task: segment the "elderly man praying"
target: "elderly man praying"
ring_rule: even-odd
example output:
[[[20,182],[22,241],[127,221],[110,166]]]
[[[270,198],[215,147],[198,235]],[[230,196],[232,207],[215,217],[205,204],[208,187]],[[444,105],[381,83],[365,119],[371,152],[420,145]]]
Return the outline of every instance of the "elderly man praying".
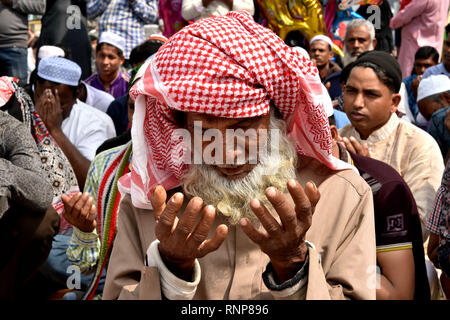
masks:
[[[324,91],[317,69],[311,61],[298,51],[288,46],[271,31],[257,24],[248,12],[231,12],[224,16],[205,18],[184,28],[163,45],[152,59],[144,75],[130,91],[136,99],[132,133],[133,155],[131,172],[119,179],[119,189],[122,194],[118,216],[118,230],[108,268],[103,299],[323,299],[375,299],[376,281],[376,258],[372,194],[369,187],[350,165],[332,157],[330,129],[324,107]],[[255,132],[253,139],[238,134],[236,140],[243,142],[240,149],[228,144],[230,131]],[[184,130],[191,134],[191,144],[186,144],[178,133]],[[203,161],[199,164],[195,160],[196,151],[201,153]],[[245,161],[237,161],[243,152]]]

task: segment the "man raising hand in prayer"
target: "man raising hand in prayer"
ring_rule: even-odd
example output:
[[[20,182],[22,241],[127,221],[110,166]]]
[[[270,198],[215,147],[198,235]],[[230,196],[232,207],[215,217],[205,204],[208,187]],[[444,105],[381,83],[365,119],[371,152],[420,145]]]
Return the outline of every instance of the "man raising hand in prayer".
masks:
[[[120,179],[118,184],[122,197],[119,208],[118,230],[108,268],[103,298],[112,299],[287,299],[375,299],[376,258],[372,194],[369,187],[349,165],[331,156],[330,129],[323,106],[325,93],[316,66],[300,52],[288,46],[271,31],[255,23],[250,13],[244,12],[231,12],[224,16],[202,19],[178,32],[153,56],[143,77],[131,88],[130,95],[136,98],[132,132],[133,155],[131,172]]]

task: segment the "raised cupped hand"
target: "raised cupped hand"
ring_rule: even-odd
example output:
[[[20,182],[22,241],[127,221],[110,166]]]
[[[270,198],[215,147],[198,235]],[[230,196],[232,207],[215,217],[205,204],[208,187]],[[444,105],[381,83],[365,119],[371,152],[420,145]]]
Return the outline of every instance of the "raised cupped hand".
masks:
[[[64,204],[65,211],[64,212],[64,218],[71,224],[79,229],[84,232],[90,232],[94,231],[97,225],[95,218],[96,212],[97,211],[95,205],[93,204],[94,200],[87,192],[81,194],[81,192],[70,197],[64,194],[61,197]]]
[[[167,195],[165,189],[161,186],[157,186],[152,194],[151,201],[153,207],[156,223],[155,230],[155,234],[160,242],[158,248],[162,259],[169,270],[177,276],[187,281],[191,281],[195,259],[200,258],[211,252],[216,250],[226,238],[228,230],[227,226],[222,224],[217,227],[212,238],[207,239],[211,229],[215,216],[215,208],[210,205],[203,207],[203,201],[200,197],[195,197],[190,200],[179,219],[178,214],[183,205],[184,195],[179,192],[175,193],[166,204]],[[196,226],[197,217],[201,215],[198,223]]]
[[[295,205],[293,206],[289,203],[286,198],[280,191],[273,187],[267,188],[265,194],[279,216],[281,224],[276,220],[262,203],[257,199],[251,199],[250,204],[252,210],[260,221],[265,230],[257,230],[250,221],[246,218],[241,219],[240,224],[243,230],[251,240],[260,246],[261,250],[268,255],[279,281],[283,282],[291,278],[296,274],[303,264],[305,260],[307,250],[305,240],[306,233],[311,226],[312,216],[315,206],[320,198],[320,194],[314,184],[310,182],[306,183],[305,190],[296,180],[290,179],[286,185]]]

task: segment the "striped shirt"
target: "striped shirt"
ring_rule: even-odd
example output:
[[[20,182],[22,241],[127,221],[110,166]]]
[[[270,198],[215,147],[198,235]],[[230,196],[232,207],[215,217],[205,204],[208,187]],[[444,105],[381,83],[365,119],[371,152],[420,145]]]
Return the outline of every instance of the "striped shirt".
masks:
[[[101,246],[97,230],[89,233],[84,232],[75,227],[73,229],[72,238],[67,249],[66,254],[71,264],[78,266],[83,274],[89,274],[93,272],[97,263]],[[120,146],[105,151],[96,156],[92,162],[89,169],[84,191],[90,193],[94,199],[94,205],[97,205],[98,188],[104,173],[105,173],[111,163],[116,157],[123,150],[124,146]]]
[[[99,22],[99,34],[107,30],[115,33],[126,39],[126,43],[124,55],[127,60],[132,49],[144,41],[144,25],[156,23],[158,18],[158,0],[136,0],[132,2],[128,0],[90,0],[87,5],[87,14],[89,19],[93,19],[101,15]]]
[[[444,216],[448,216],[448,212],[450,203],[450,194],[448,193],[448,189],[450,178],[450,160],[446,166],[441,185],[438,189],[433,208],[428,218],[426,226],[427,230],[442,237],[449,238],[449,230],[445,228],[442,228]]]

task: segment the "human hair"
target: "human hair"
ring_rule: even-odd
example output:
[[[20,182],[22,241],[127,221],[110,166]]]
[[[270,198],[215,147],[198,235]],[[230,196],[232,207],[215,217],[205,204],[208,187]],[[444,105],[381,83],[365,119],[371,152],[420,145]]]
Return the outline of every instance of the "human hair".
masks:
[[[96,47],[96,55],[99,52],[104,45],[108,45],[116,49],[117,53],[120,59],[121,58],[125,55],[124,54],[123,51],[120,49],[116,47],[115,46],[108,43],[103,42],[99,44]]]
[[[328,120],[331,127],[333,125],[336,126],[336,121],[334,115],[334,114],[330,116],[329,115]]]
[[[394,79],[388,76],[387,72],[379,66],[371,62],[366,61],[358,63],[358,61],[356,61],[356,62],[353,66],[349,72],[347,79],[349,78],[352,71],[353,70],[357,67],[371,68],[377,76],[380,81],[392,92],[390,93],[397,93],[397,92]]]
[[[353,20],[352,20],[347,24],[346,31],[344,39],[344,43],[345,41],[346,43],[349,30],[350,30],[357,27],[364,26],[362,25],[366,26],[370,35],[370,39],[372,42],[375,38],[375,29],[372,23],[364,19],[355,19]]]
[[[134,48],[133,49],[130,54],[129,61],[132,65],[136,65],[144,61],[149,57],[157,52],[162,45],[163,44],[161,41],[155,40],[151,39],[153,40],[148,40],[140,44]]]
[[[445,30],[446,35],[448,35],[450,32],[450,23],[446,25]],[[447,40],[449,40],[448,38]]]
[[[431,57],[433,61],[437,64],[439,61],[439,54],[437,50],[433,47],[429,46],[423,46],[418,49],[415,54],[415,60],[420,59],[427,59]]]

